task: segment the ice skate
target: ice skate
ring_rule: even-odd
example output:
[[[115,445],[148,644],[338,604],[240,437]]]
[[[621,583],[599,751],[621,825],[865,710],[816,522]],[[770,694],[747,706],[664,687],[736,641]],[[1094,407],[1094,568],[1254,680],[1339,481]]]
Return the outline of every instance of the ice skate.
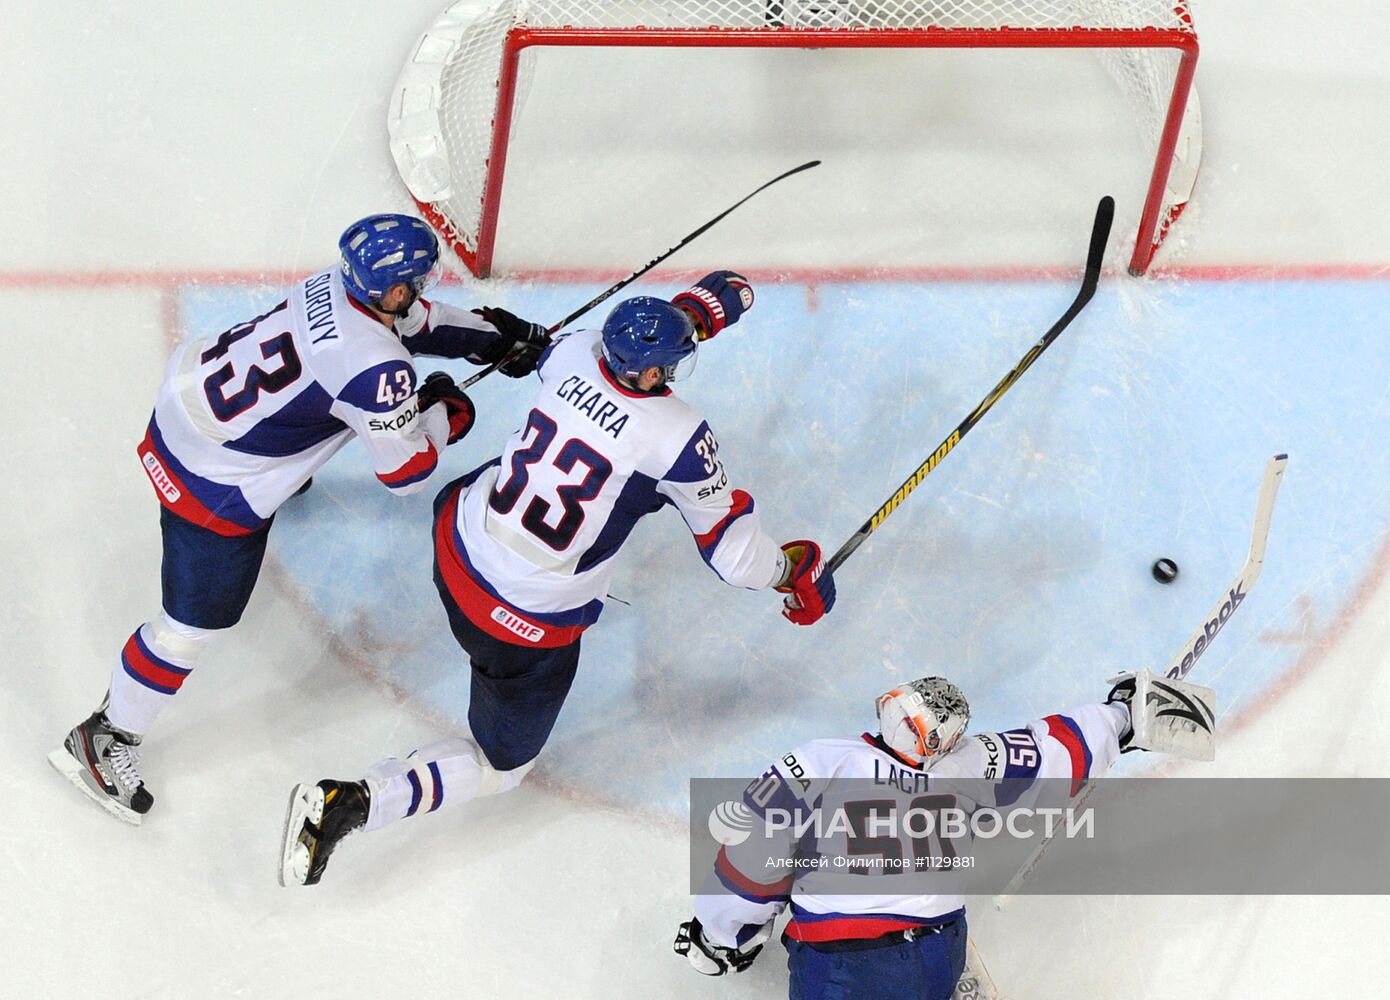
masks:
[[[292,791],[284,830],[279,877],[281,886],[317,884],[334,849],[345,836],[366,824],[370,799],[366,783],[324,780],[314,784],[299,784]]]
[[[153,804],[152,795],[145,787],[138,771],[140,738],[112,726],[105,716],[103,707],[70,731],[62,747],[50,753],[48,758],[53,767],[66,776],[82,791],[109,812],[126,822],[137,826]]]

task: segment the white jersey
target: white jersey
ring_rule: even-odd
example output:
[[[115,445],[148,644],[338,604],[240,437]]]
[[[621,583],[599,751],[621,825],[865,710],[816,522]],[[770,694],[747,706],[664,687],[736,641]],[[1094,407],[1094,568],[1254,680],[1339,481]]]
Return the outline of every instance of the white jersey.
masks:
[[[954,800],[951,807],[971,812],[978,806],[1034,806],[1047,778],[1067,781],[1074,796],[1091,775],[1104,772],[1119,754],[1119,736],[1129,725],[1128,709],[1122,704],[1085,705],[1006,732],[981,733],[967,738],[927,770],[906,763],[874,736],[812,740],[785,755],[748,788],[743,801],[759,818],[769,809],[799,810],[838,808],[852,816],[854,807],[844,796],[861,796],[866,806],[886,799],[899,803],[901,816],[922,796]],[[895,931],[950,922],[964,913],[965,897],[957,894],[921,894],[924,873],[874,875],[884,888],[880,894],[843,894],[847,876],[841,868],[789,865],[793,856],[849,857],[865,853],[848,842],[853,835],[827,822],[822,839],[800,844],[791,832],[773,843],[774,853],[788,858],[787,874],[779,880],[768,879],[769,843],[762,838],[722,848],[694,910],[712,943],[733,948],[790,904],[793,916],[785,931],[790,938],[810,942],[873,938]],[[914,845],[898,848],[909,858]]]
[[[558,645],[571,640],[600,613],[614,567],[613,559],[640,518],[670,504],[682,514],[706,563],[727,583],[751,589],[769,588],[779,580],[785,560],[778,545],[762,531],[752,497],[731,485],[721,462],[714,433],[698,412],[667,389],[654,393],[639,392],[620,383],[601,361],[599,331],[579,331],[556,339],[538,367],[542,387],[521,429],[509,439],[499,459],[467,479],[461,493],[444,504],[436,541],[444,577],[461,608],[480,627],[508,642]]]
[[[448,420],[442,405],[418,412],[413,353],[490,360],[505,346],[491,325],[464,311],[420,301],[390,329],[346,294],[337,269],[320,272],[297,285],[288,298],[268,312],[215,336],[182,344],[170,360],[146,436],[139,449],[142,463],[164,504],[186,519],[227,536],[255,531],[354,434],[364,442],[378,478],[392,492],[403,495],[424,488],[447,441]]]

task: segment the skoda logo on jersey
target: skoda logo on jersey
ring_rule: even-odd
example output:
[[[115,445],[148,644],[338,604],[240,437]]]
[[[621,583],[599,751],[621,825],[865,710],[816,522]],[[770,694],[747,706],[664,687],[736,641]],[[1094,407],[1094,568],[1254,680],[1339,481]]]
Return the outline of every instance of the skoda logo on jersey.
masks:
[[[751,810],[741,801],[730,800],[718,804],[711,812],[708,819],[708,827],[713,838],[723,846],[736,846],[747,840],[751,834],[755,817]]]

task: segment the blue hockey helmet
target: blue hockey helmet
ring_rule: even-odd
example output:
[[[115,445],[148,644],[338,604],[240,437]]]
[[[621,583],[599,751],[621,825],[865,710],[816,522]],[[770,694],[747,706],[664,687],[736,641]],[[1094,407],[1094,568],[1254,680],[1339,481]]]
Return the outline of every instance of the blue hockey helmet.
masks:
[[[609,314],[602,328],[603,356],[613,373],[633,381],[644,371],[652,367],[660,368],[665,381],[675,381],[686,376],[693,369],[698,340],[694,326],[685,312],[667,300],[649,296],[638,296],[620,302]]]
[[[436,236],[425,223],[411,216],[394,214],[377,214],[362,219],[350,225],[339,240],[344,285],[347,293],[362,304],[373,306],[392,286],[403,283],[410,285],[416,296],[423,294],[438,278],[439,250]]]

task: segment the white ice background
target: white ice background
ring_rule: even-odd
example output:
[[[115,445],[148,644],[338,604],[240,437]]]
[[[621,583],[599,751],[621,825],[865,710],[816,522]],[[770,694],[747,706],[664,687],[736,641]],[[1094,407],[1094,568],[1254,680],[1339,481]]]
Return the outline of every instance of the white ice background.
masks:
[[[1383,777],[1390,707],[1387,480],[1390,194],[1386,186],[1390,27],[1378,4],[1198,3],[1206,154],[1195,200],[1144,282],[1121,274],[1147,164],[1113,87],[1090,55],[784,52],[764,57],[546,54],[537,65],[509,174],[497,260],[513,277],[446,286],[450,301],[503,304],[550,322],[605,283],[536,281],[537,269],[583,268],[620,276],[777,171],[814,156],[826,165],[751,204],[678,258],[682,272],[745,267],[760,289],[756,310],[706,351],[686,391],[719,431],[727,464],[776,535],[839,543],[1010,366],[1071,298],[1071,280],[898,282],[894,269],[961,266],[984,274],[1040,265],[1078,273],[1089,216],[1100,193],[1121,204],[1109,274],[1090,309],[844,570],[838,610],[814,631],[779,620],[772,597],[728,590],[703,568],[677,517],[664,513],[638,529],[604,618],[586,637],[579,682],[532,784],[511,795],[348,841],[317,889],[280,890],[272,873],[284,802],[295,781],[351,774],[458,728],[467,680],[427,579],[428,498],[394,502],[350,448],[277,524],[266,573],[243,623],[211,651],[149,740],[145,771],[159,804],[140,830],[119,825],[78,796],[42,759],[99,696],[120,643],[159,607],[156,504],[133,456],[172,338],[221,330],[330,257],[344,223],[371,211],[409,208],[385,146],[385,104],[402,59],[439,4],[255,3],[220,6],[168,3],[7,5],[0,37],[0,124],[6,167],[0,198],[0,301],[5,305],[3,575],[5,822],[0,825],[0,997],[773,997],[786,994],[781,950],[774,944],[746,976],[706,982],[669,952],[676,923],[689,916],[682,783],[691,775],[751,773],[796,741],[868,728],[871,698],[889,681],[940,670],[966,686],[981,726],[1005,726],[1101,694],[1110,667],[1161,662],[1241,561],[1259,468],[1272,451],[1291,451],[1264,579],[1202,667],[1224,704],[1221,758],[1184,775]],[[1038,898],[971,906],[971,929],[1009,997],[1260,998],[1380,995],[1390,908],[1382,898]],[[494,378],[479,386],[480,428],[446,463],[453,475],[488,457],[525,412],[526,387]],[[1146,575],[1159,554],[1184,567],[1166,590]],[[807,268],[859,272],[808,283]]]

